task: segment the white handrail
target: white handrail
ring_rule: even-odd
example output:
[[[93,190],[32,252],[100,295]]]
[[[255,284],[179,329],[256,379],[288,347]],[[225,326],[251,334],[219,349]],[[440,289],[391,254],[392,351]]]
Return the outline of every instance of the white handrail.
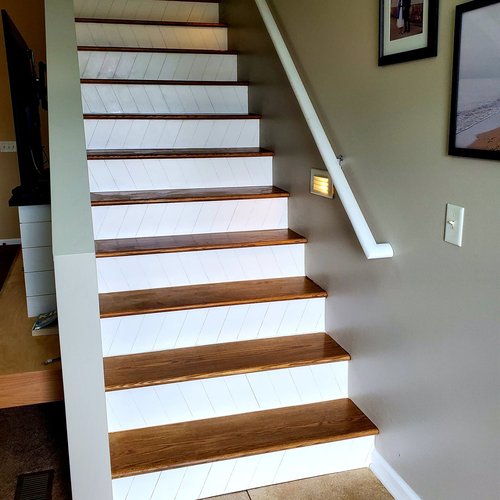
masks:
[[[266,0],[255,0],[258,8],[295,94],[325,164],[331,176],[338,195],[344,207],[365,254],[368,259],[390,258],[394,255],[392,247],[389,243],[377,243],[374,238],[342,169],[301,78]]]

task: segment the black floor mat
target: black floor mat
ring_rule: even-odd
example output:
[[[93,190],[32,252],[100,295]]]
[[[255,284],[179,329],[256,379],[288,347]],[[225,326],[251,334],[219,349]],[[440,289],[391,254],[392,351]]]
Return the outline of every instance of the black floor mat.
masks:
[[[0,290],[1,290],[7,277],[13,262],[16,256],[20,249],[20,245],[0,245]]]

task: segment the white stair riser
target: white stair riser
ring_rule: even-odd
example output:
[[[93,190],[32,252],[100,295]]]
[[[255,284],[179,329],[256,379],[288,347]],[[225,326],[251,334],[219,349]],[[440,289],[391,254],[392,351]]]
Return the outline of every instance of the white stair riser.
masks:
[[[113,500],[193,500],[306,478],[366,467],[369,465],[374,445],[374,436],[365,437],[287,450],[176,469],[126,478],[113,480]]]
[[[237,81],[237,55],[160,53],[89,51],[79,51],[80,74],[82,78],[93,79],[129,79],[201,81]]]
[[[118,257],[97,258],[98,288],[101,293],[216,283],[301,276],[305,275],[304,256],[304,244],[249,248],[229,249]]]
[[[287,198],[274,198],[270,199],[261,199],[222,201],[147,204],[92,207],[95,239],[106,239],[165,236],[187,234],[196,234],[276,229],[286,229],[288,225]]]
[[[112,160],[88,160],[90,187],[91,192],[103,192],[166,189],[186,189],[255,186],[273,185],[272,157],[248,157],[246,158],[196,158],[166,159]]]
[[[325,331],[325,298],[306,299],[209,308],[102,319],[101,324],[104,357],[165,350],[200,345],[211,345],[220,343],[278,337]]]
[[[348,373],[347,362],[335,362],[324,364],[267,371],[155,386],[143,388],[122,390],[106,393],[109,432],[114,432],[246,413],[339,399],[347,397]]]
[[[118,47],[185,49],[220,50],[227,50],[227,28],[213,27],[195,27],[129,24],[99,23],[84,23],[78,22],[76,26],[77,43],[81,46]]]
[[[197,119],[180,120],[146,119],[106,119],[102,120],[92,119],[84,119],[87,149],[178,149],[207,148],[234,148],[259,147],[259,119],[210,119]]]
[[[76,17],[89,18],[118,19],[161,21],[218,23],[219,19],[219,5],[216,3],[211,3],[165,0],[164,1],[150,0],[113,0],[112,2],[99,0],[74,0],[75,12]]]
[[[104,114],[108,113],[179,114],[248,114],[248,88],[243,86],[190,85],[154,85],[102,84],[82,84],[82,93],[83,109],[84,113]]]

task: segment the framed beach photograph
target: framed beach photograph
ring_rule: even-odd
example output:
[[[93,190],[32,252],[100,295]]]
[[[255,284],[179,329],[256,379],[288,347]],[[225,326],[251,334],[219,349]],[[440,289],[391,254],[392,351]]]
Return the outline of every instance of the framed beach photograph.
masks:
[[[450,155],[500,160],[500,0],[478,0],[457,6],[455,28],[455,41],[451,108],[449,150]]]
[[[439,4],[439,0],[379,0],[380,19],[379,34],[379,66],[387,65],[436,56],[437,55]]]

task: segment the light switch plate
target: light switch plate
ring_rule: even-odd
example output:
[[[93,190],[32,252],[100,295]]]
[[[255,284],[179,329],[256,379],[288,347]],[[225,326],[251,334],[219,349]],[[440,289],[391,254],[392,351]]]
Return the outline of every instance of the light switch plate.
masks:
[[[446,218],[445,223],[445,241],[454,245],[461,247],[462,245],[463,231],[464,217],[464,213],[465,209],[461,207],[451,204],[447,204]]]
[[[16,141],[0,141],[0,153],[13,153],[17,152],[17,145]]]

